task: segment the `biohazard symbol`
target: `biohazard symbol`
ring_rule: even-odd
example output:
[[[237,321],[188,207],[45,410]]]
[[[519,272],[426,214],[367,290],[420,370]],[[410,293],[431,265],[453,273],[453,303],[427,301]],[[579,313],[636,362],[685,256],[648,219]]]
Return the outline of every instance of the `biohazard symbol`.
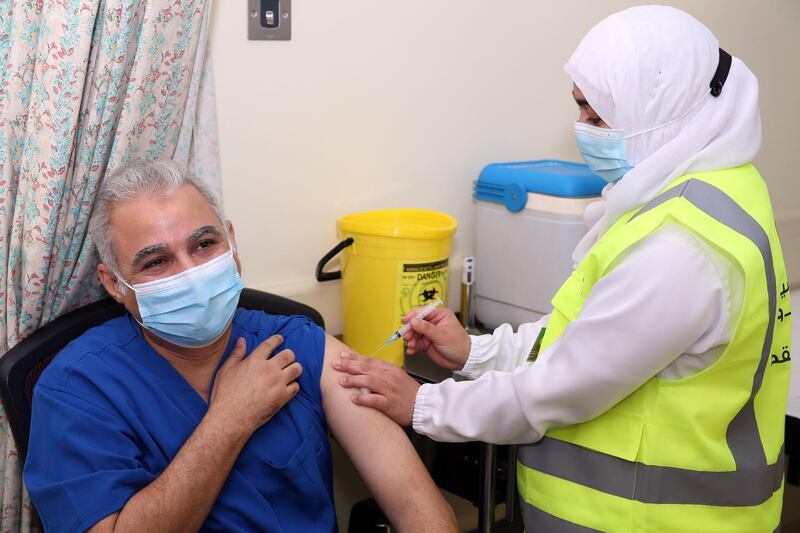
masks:
[[[446,297],[447,283],[448,259],[424,263],[403,263],[399,274],[398,309],[400,318],[416,307],[423,306],[432,302],[439,298],[444,301]]]
[[[422,291],[419,296],[420,304],[424,304],[435,299],[439,291],[435,288],[430,288]]]

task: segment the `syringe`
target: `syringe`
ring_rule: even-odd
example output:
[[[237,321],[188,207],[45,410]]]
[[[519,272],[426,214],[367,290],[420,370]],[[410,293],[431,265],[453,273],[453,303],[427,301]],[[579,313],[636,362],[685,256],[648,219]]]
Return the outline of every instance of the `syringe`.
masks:
[[[401,327],[392,334],[387,341],[376,350],[370,357],[372,357],[378,353],[382,348],[391,344],[395,341],[403,337],[411,328],[410,321]],[[419,310],[413,318],[423,319],[435,309],[443,303],[441,299],[438,299]]]
[[[422,308],[414,317],[421,320],[425,318],[430,313],[440,305],[442,304],[442,299],[438,299]],[[385,344],[388,345],[401,338],[411,329],[410,321],[400,328],[387,340]]]

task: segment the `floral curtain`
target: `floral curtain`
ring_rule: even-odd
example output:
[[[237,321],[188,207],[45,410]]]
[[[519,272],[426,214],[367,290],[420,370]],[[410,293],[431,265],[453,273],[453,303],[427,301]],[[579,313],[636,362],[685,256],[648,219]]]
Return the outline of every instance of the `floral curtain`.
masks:
[[[0,0],[0,355],[47,322],[73,308],[103,296],[95,273],[96,257],[86,230],[94,198],[105,173],[133,158],[170,158],[184,162],[218,189],[219,171],[212,75],[206,50],[211,0]],[[16,449],[0,405],[0,532],[31,529],[30,504],[23,489]]]

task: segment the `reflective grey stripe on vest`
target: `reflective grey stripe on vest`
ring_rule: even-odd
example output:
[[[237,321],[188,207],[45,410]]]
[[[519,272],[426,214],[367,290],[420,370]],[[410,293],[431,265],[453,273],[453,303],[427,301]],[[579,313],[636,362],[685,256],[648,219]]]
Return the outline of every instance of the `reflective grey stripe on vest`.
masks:
[[[599,530],[588,528],[565,520],[549,514],[533,506],[524,500],[524,498],[520,498],[522,511],[523,520],[527,527],[526,533],[598,533]]]
[[[682,197],[716,220],[751,240],[759,249],[764,263],[768,296],[768,324],[759,364],[755,372],[749,399],[727,427],[726,440],[736,464],[736,472],[704,472],[632,462],[573,444],[547,437],[535,444],[519,447],[519,460],[527,467],[610,494],[647,503],[690,504],[721,506],[752,506],[766,502],[781,485],[783,473],[783,448],[776,463],[768,466],[759,434],[754,409],[754,399],[762,384],[772,343],[776,304],[776,282],[769,238],[762,227],[730,197],[719,189],[700,180],[690,179],[657,197],[635,214],[631,220],[673,198]]]
[[[708,472],[661,466],[655,466],[629,461],[557,439],[545,437],[535,444],[518,447],[518,458],[523,465],[538,471],[612,495],[645,503],[650,503],[722,506],[754,506],[764,502],[780,487],[783,476],[783,449],[777,462],[754,471]]]

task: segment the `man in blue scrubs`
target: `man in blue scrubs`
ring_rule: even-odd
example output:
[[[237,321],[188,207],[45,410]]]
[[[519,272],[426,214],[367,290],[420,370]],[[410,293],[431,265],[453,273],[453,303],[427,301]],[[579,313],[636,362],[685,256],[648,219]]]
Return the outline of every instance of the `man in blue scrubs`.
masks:
[[[347,348],[304,317],[271,316],[237,307],[242,284],[233,228],[208,188],[173,162],[137,162],[108,175],[99,194],[89,229],[100,254],[99,276],[110,295],[130,312],[91,330],[67,346],[42,375],[35,388],[29,451],[24,473],[26,485],[47,531],[336,531],[328,427],[346,451],[390,520],[402,531],[456,531],[452,513],[428,475],[402,429],[379,412],[354,405],[347,390],[338,386],[339,375],[329,363]]]

